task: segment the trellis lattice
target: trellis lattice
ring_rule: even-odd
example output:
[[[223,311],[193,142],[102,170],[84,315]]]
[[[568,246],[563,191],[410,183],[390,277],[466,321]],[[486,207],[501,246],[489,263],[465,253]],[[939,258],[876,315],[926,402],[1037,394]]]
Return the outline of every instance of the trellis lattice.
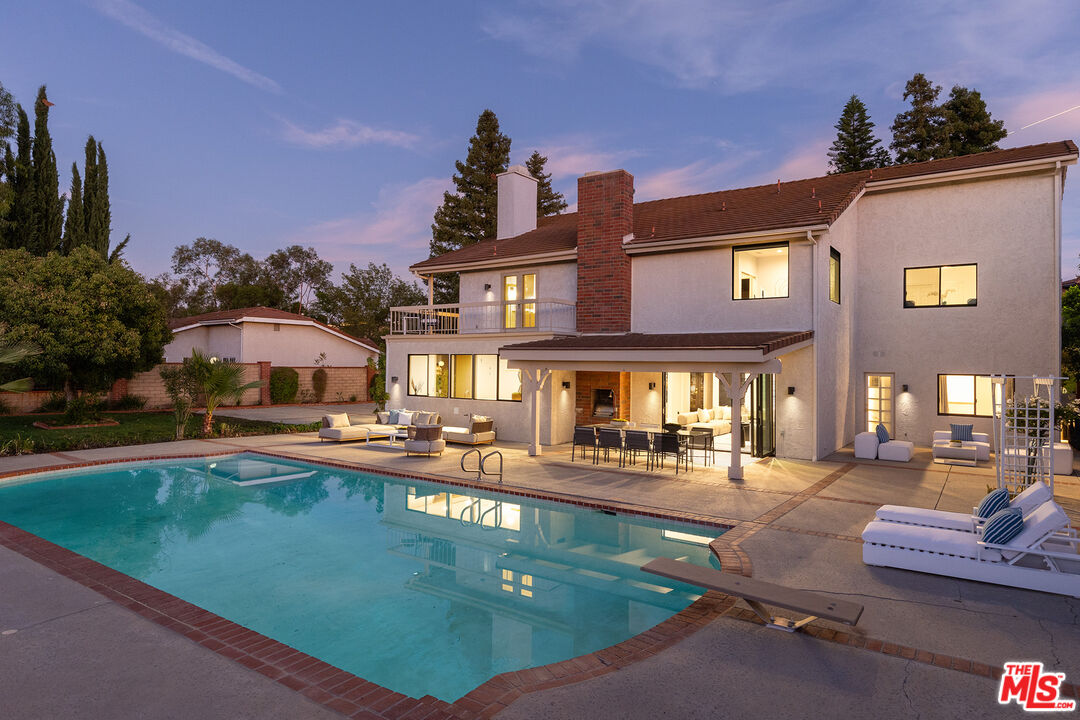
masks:
[[[1037,376],[1025,378],[1002,375],[992,375],[997,486],[1008,490],[1011,496],[1019,493],[1037,481],[1043,481],[1052,491],[1054,481],[1053,466],[1054,404],[1057,396],[1059,377]],[[1003,390],[1009,386],[1009,380],[1029,380],[1034,391],[1029,395],[1014,394],[1011,398]]]

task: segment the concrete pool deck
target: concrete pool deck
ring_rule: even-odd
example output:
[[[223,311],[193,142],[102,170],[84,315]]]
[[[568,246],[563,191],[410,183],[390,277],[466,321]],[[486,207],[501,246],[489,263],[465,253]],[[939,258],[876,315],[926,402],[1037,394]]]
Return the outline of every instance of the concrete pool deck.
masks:
[[[1068,684],[1080,682],[1080,600],[863,565],[858,535],[878,505],[888,502],[963,511],[975,504],[993,481],[992,467],[962,468],[916,461],[908,465],[855,462],[846,452],[817,463],[772,459],[747,467],[744,481],[730,482],[720,467],[675,475],[569,461],[569,448],[548,449],[541,458],[528,458],[522,445],[499,444],[506,459],[506,487],[692,515],[734,526],[724,537],[746,556],[756,578],[858,601],[867,607],[856,629],[816,621],[812,633],[778,634],[753,624],[737,609],[712,620],[702,630],[640,661],[569,685],[540,681],[492,697],[490,692],[452,706],[461,715],[499,713],[499,717],[609,717],[824,716],[1010,717],[1022,714],[1016,706],[1000,707],[995,700],[996,682],[989,675],[1006,660],[1041,660],[1047,668],[1066,673]],[[288,717],[324,717],[329,710],[261,675],[193,643],[12,552],[0,549],[0,631],[18,630],[0,637],[0,693],[15,716],[115,717],[126,714],[147,717],[181,717],[185,695],[198,708],[218,687],[191,670],[193,662],[212,669],[224,693],[234,684],[239,697],[265,686],[265,699],[284,691],[299,705],[270,701]],[[131,458],[254,449],[305,459],[334,461],[461,480],[460,457],[467,448],[452,447],[441,458],[406,457],[400,452],[351,444],[322,444],[311,434],[168,443],[0,459],[0,475],[34,468]],[[110,693],[93,692],[95,676],[125,675],[126,643],[137,643],[139,688],[161,683],[162,693],[132,688]],[[1057,498],[1072,511],[1080,508],[1080,478],[1057,478]],[[208,717],[275,717],[249,707]],[[114,616],[128,618],[120,645]],[[69,643],[70,625],[85,643]],[[43,675],[54,691],[42,697]],[[59,604],[54,607],[38,600],[43,594]],[[94,647],[116,647],[116,652],[95,652]]]

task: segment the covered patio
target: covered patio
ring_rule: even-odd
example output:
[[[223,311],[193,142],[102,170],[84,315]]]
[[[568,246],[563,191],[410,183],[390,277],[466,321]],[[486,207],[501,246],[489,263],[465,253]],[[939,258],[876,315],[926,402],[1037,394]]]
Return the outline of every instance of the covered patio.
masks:
[[[510,368],[521,369],[524,395],[532,397],[531,430],[528,451],[531,456],[541,455],[541,394],[553,371],[707,373],[715,376],[726,391],[730,407],[731,427],[731,448],[728,478],[743,478],[741,453],[734,450],[742,447],[743,401],[751,384],[762,374],[779,374],[782,370],[781,356],[812,345],[813,331],[654,334],[634,333],[568,336],[504,346],[500,352]]]

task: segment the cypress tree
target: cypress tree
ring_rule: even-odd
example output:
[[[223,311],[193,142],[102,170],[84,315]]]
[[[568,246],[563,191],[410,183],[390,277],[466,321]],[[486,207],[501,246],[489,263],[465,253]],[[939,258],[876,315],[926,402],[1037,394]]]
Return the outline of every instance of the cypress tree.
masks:
[[[82,234],[83,244],[93,245],[93,239],[99,230],[97,226],[99,222],[98,199],[97,144],[93,136],[89,136],[85,146],[83,189],[83,208],[82,212],[84,227]]]
[[[17,108],[16,145],[16,152],[6,172],[11,189],[11,202],[8,214],[8,226],[4,245],[8,248],[28,248],[30,242],[31,212],[33,201],[32,148],[28,116],[20,104]]]
[[[13,180],[15,172],[15,157],[9,145],[5,143],[4,148],[4,160],[3,169],[4,181],[0,186],[0,249],[10,248],[9,243],[13,225],[11,218],[11,211],[14,197]]]
[[[466,161],[455,161],[456,174],[452,177],[456,191],[444,193],[444,202],[435,212],[430,250],[432,257],[475,244],[485,237],[495,238],[496,233],[497,195],[496,175],[506,171],[509,163],[511,139],[500,132],[498,120],[494,112],[486,108],[479,116],[475,135],[470,138]],[[440,303],[452,303],[458,300],[458,276],[452,275],[435,277],[435,302]]]
[[[72,164],[72,177],[70,194],[65,222],[62,249],[63,254],[68,254],[75,248],[85,244],[85,226],[83,216],[82,185],[76,162]]]
[[[1007,133],[1002,120],[993,120],[985,102],[978,91],[955,85],[950,92],[950,97],[942,106],[944,120],[942,156],[958,156],[998,149],[997,141],[1006,137]]]
[[[42,85],[39,89],[35,107],[35,123],[32,153],[32,193],[30,227],[27,249],[33,254],[44,255],[59,248],[63,229],[63,201],[59,193],[59,183],[55,157],[48,128],[49,103],[46,96],[46,86]]]
[[[839,133],[828,151],[830,174],[842,173],[887,166],[890,161],[887,149],[880,146],[880,142],[873,134],[874,123],[870,120],[865,105],[856,95],[852,95],[845,105],[838,121],[834,126]]]
[[[896,163],[902,164],[929,160],[944,156],[943,143],[943,128],[945,121],[942,108],[935,104],[942,87],[936,86],[921,73],[917,73],[906,85],[903,99],[911,101],[911,109],[897,115],[892,126],[893,138],[891,145],[896,154]]]
[[[96,250],[104,257],[108,258],[111,232],[111,213],[108,186],[108,172],[106,156],[101,143],[97,141],[96,146],[97,158],[94,185],[94,216],[87,218],[88,227],[87,238],[87,244]]]
[[[552,188],[551,181],[551,173],[543,173],[548,158],[542,155],[538,151],[534,151],[525,164],[528,171],[538,181],[537,194],[537,217],[545,217],[558,214],[567,208],[567,204],[563,195]]]

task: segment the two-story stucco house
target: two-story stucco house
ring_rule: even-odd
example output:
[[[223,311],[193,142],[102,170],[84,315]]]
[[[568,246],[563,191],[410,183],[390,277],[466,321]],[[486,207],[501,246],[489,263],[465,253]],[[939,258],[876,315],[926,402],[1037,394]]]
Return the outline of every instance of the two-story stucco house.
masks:
[[[990,431],[990,374],[1051,375],[1059,373],[1061,204],[1067,166],[1077,162],[1077,145],[1063,141],[875,170],[636,203],[632,176],[623,170],[587,174],[578,180],[578,212],[536,220],[535,182],[520,165],[499,176],[498,237],[411,266],[417,275],[460,274],[460,304],[393,309],[387,344],[390,406],[439,410],[448,424],[456,414],[492,415],[501,439],[530,442],[530,451],[570,440],[574,426],[619,416],[641,425],[662,425],[700,409],[729,406],[726,443],[756,454],[816,460],[852,442],[855,434],[883,423],[895,437],[929,445],[932,433],[960,417]],[[732,453],[733,475],[739,476],[739,453]]]

